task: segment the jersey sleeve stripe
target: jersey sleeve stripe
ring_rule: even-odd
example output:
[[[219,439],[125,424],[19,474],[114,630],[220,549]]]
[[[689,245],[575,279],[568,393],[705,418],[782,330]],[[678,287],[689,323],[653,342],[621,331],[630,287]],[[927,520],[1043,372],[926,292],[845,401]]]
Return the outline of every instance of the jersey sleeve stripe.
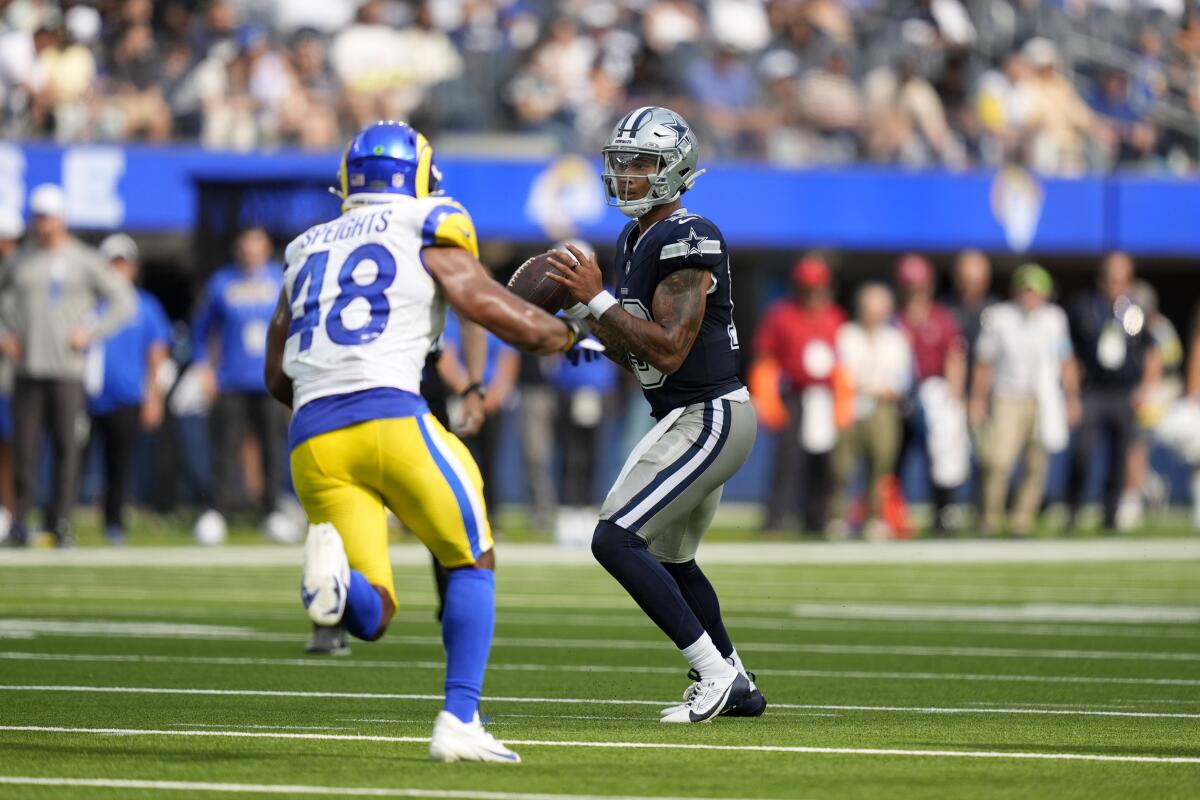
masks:
[[[708,239],[701,242],[698,246],[699,252],[702,254],[720,254],[722,251],[721,242],[713,239]]]
[[[673,243],[663,247],[660,254],[660,260],[664,260],[684,256],[688,253],[688,244],[684,243]]]

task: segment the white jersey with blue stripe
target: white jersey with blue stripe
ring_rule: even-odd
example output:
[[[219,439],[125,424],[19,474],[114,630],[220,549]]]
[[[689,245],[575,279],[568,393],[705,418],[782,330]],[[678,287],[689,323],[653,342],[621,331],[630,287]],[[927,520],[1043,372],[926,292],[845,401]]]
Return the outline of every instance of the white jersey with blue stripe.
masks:
[[[421,262],[421,248],[440,243],[439,229],[451,216],[474,235],[463,207],[446,197],[413,198],[400,196],[387,202],[353,204],[338,218],[311,228],[287,246],[284,288],[292,317],[283,357],[284,370],[293,380],[295,410],[319,398],[377,389],[395,389],[418,395],[426,357],[443,329],[446,305],[439,288]]]

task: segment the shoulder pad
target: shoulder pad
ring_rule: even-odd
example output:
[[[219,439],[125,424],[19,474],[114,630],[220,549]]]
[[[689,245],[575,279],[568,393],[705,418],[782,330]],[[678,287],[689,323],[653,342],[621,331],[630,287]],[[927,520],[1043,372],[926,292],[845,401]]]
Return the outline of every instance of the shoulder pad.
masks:
[[[432,198],[431,207],[425,214],[421,229],[422,247],[443,246],[458,247],[467,251],[477,258],[479,254],[477,235],[470,215],[462,205],[450,198],[444,197]]]

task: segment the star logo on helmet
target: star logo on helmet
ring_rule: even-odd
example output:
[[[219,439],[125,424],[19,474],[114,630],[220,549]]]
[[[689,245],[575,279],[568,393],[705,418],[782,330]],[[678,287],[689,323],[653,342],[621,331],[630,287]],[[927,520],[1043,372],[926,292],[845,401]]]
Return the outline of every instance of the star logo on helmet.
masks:
[[[676,133],[677,139],[677,144],[683,142],[690,131],[689,127],[681,122],[676,121],[662,126]]]
[[[701,255],[700,244],[708,239],[708,237],[698,236],[693,227],[689,227],[689,236],[683,239],[677,240],[677,243],[688,245],[687,255]]]

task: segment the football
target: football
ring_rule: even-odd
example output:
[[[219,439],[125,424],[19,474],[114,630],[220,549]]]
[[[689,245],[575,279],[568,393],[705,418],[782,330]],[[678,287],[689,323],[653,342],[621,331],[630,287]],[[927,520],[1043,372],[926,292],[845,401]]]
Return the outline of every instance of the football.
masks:
[[[556,251],[548,251],[532,257],[526,261],[514,272],[507,285],[508,289],[523,299],[551,313],[558,312],[568,298],[568,289],[546,276],[555,268],[549,257]]]

